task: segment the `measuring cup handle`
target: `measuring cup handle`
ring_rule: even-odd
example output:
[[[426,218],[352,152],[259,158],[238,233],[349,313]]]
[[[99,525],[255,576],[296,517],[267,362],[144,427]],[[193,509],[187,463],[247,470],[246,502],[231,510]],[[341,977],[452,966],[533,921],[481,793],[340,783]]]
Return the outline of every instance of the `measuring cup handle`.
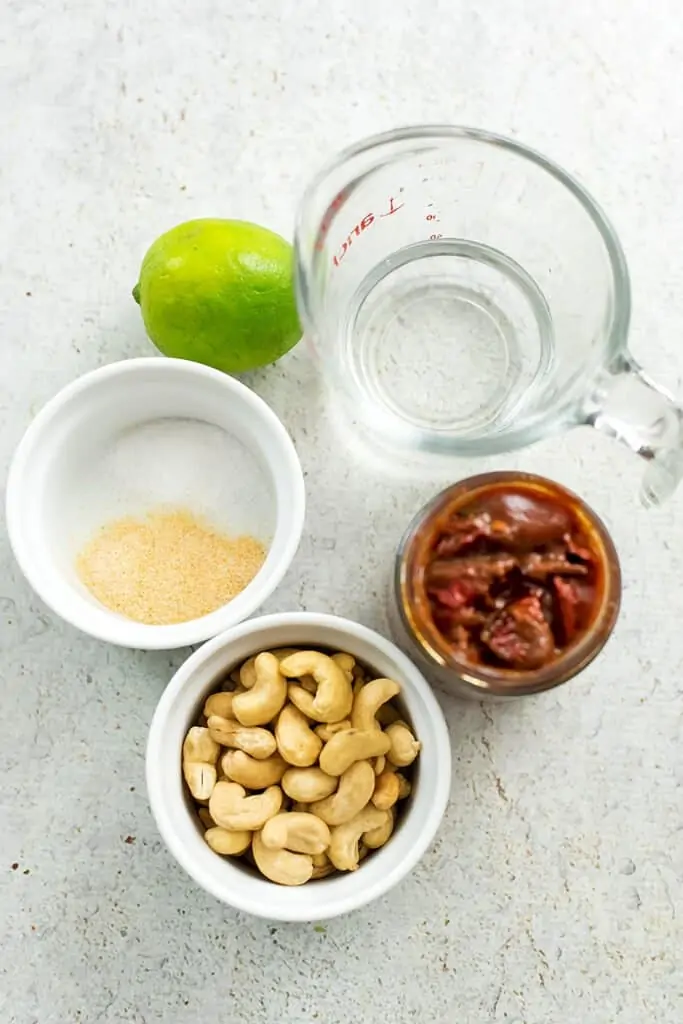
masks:
[[[602,432],[623,442],[648,462],[640,494],[643,504],[647,506],[659,505],[669,498],[683,477],[683,408],[669,392],[651,379],[630,355],[626,354],[600,376],[586,412],[586,421]]]

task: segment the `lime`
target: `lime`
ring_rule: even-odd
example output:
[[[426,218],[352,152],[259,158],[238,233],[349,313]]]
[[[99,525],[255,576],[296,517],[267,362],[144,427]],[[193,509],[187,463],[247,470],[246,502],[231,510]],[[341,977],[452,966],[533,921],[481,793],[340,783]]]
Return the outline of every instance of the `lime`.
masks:
[[[218,219],[199,219],[181,224],[159,237],[146,253],[133,295],[140,305],[146,331],[157,348],[165,355],[198,361],[230,373],[240,372],[275,361],[295,345],[302,333],[297,314],[293,286],[293,254],[291,244],[272,231],[245,221]]]

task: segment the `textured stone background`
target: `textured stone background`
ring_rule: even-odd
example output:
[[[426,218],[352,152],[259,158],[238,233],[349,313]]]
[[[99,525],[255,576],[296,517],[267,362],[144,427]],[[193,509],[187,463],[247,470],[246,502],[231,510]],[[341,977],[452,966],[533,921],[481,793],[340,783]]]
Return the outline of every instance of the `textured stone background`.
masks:
[[[682,1016],[683,796],[680,594],[683,495],[651,514],[637,505],[638,459],[585,429],[517,455],[485,462],[546,472],[581,491],[608,521],[622,557],[624,612],[607,651],[580,679],[556,694],[503,707],[444,702],[454,745],[452,802],[438,839],[413,876],[379,903],[324,927],[271,925],[230,912],[192,885],[163,848],[147,808],[143,777],[143,747],[154,704],[183,655],[112,650],[63,626],[31,595],[0,535],[0,651],[3,736],[0,743],[2,934],[0,1019],[8,1024],[185,1023],[210,1019],[256,1023],[509,1022],[529,1024],[675,1022]],[[192,215],[241,216],[291,234],[295,201],[321,157],[370,132],[414,121],[470,122],[521,137],[576,172],[609,210],[628,252],[635,294],[633,349],[654,373],[683,391],[683,148],[682,109],[683,23],[675,0],[580,0],[388,3],[147,0],[140,4],[102,0],[5,0],[0,17],[0,326],[0,479],[18,439],[40,405],[73,376],[109,361],[151,352],[130,294],[142,253],[157,233]],[[397,538],[409,517],[435,489],[434,481],[403,487],[357,470],[331,432],[317,376],[303,348],[249,382],[278,410],[295,438],[307,473],[310,506],[307,531],[295,564],[267,610],[324,609],[384,627],[384,582]]]

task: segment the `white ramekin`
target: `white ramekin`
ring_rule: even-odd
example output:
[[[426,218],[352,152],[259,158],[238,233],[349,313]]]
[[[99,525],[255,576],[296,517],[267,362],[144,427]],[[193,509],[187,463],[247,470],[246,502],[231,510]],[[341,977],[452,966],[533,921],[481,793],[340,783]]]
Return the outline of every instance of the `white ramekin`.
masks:
[[[450,787],[451,765],[449,736],[443,714],[425,678],[396,646],[376,632],[354,622],[329,615],[313,613],[287,613],[261,617],[242,624],[213,639],[189,657],[173,677],[160,700],[152,720],[147,749],[146,770],[149,801],[160,832],[173,856],[191,877],[216,898],[240,910],[268,919],[296,922],[330,918],[359,908],[384,894],[413,869],[433,839],[445,811]],[[348,652],[383,676],[395,679],[401,686],[401,699],[423,748],[416,764],[413,792],[404,805],[396,830],[386,846],[372,853],[357,870],[292,888],[275,885],[239,862],[218,856],[206,844],[182,781],[181,748],[186,731],[196,722],[206,696],[217,689],[231,669],[253,654],[281,646],[318,647]]]
[[[99,639],[122,646],[143,649],[170,649],[201,642],[249,617],[277,587],[296,553],[304,523],[305,501],[303,474],[293,443],[281,422],[264,401],[239,381],[209,367],[185,360],[150,357],[117,362],[86,374],[63,389],[37,414],[17,448],[9,473],[6,501],[8,533],[17,561],[32,587],[50,608],[73,626]],[[253,496],[268,503],[273,528],[266,561],[254,580],[233,600],[208,615],[174,625],[144,625],[113,612],[96,600],[79,580],[75,569],[73,513],[74,491],[84,466],[96,464],[99,450],[104,451],[116,436],[165,420],[196,421],[224,431],[257,466],[269,493]],[[230,482],[235,467],[219,464],[215,470]],[[192,452],[182,465],[192,462]]]

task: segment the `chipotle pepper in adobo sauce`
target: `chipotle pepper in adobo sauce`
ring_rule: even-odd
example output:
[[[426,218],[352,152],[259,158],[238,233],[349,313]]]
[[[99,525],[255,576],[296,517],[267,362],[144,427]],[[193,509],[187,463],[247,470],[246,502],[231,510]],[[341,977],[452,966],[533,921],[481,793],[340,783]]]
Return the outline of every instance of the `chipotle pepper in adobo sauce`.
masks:
[[[417,574],[415,593],[425,615],[456,658],[472,666],[486,666],[497,670],[534,671],[549,665],[578,643],[594,623],[603,596],[605,567],[603,549],[582,504],[562,488],[556,488],[548,481],[529,483],[521,477],[518,481],[505,480],[457,496],[421,525],[412,568]]]

